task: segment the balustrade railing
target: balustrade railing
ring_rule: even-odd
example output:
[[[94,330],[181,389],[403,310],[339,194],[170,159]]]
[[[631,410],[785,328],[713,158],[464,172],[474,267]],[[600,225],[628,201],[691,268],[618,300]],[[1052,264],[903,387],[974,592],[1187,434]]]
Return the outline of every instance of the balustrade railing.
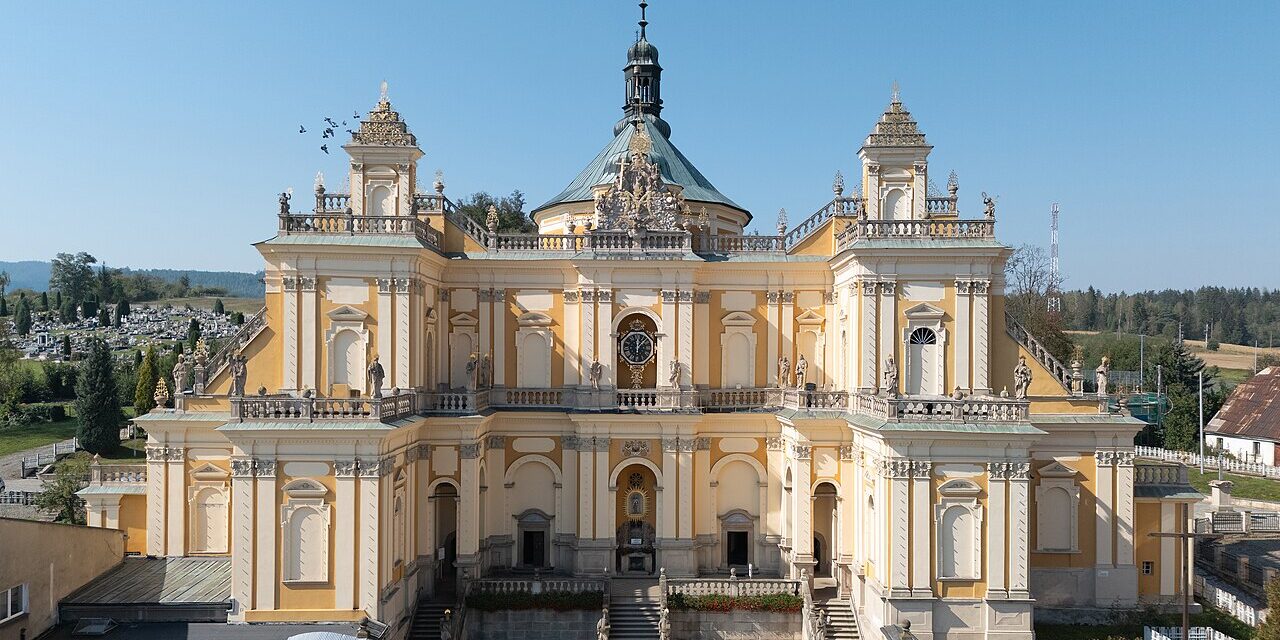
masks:
[[[862,209],[862,200],[857,197],[838,197],[806,218],[789,231],[783,238],[783,246],[788,249],[803,241],[819,228],[828,220],[834,217],[857,216]]]
[[[279,230],[286,235],[307,233],[339,235],[411,235],[427,245],[439,247],[438,233],[423,221],[413,216],[358,216],[350,214],[318,214],[296,213],[279,215]]]
[[[231,357],[242,349],[263,329],[267,326],[266,317],[266,306],[245,321],[233,336],[223,344],[219,350],[211,357],[206,369],[207,380],[212,381],[217,377],[223,368],[229,364]]]
[[[320,397],[304,398],[280,396],[231,397],[231,418],[242,422],[246,420],[299,420],[306,421],[349,420],[374,420],[388,422],[407,417],[415,413],[415,394],[410,391],[378,398],[324,398]]]
[[[570,407],[575,405],[576,392],[572,389],[554,388],[538,389],[524,388],[494,389],[490,391],[491,405],[513,407]]]
[[[468,589],[470,593],[487,593],[504,594],[558,592],[583,593],[602,593],[606,591],[607,582],[603,580],[579,578],[534,578],[524,579],[508,579],[504,578],[475,580]]]
[[[702,392],[701,404],[704,409],[720,411],[750,410],[763,408],[771,405],[771,396],[776,395],[776,390],[759,388],[743,388],[741,389],[709,389]]]
[[[431,413],[462,414],[472,414],[487,409],[490,405],[490,390],[473,390],[467,391],[420,392],[418,404],[422,412]]]
[[[1028,331],[1010,315],[1007,311],[1005,315],[1007,333],[1012,337],[1052,374],[1065,390],[1071,392],[1071,370],[1064,365]]]
[[[931,215],[958,215],[958,197],[954,196],[928,196],[926,199],[926,212]]]
[[[845,229],[837,239],[838,250],[842,250],[859,241],[874,239],[964,239],[977,238],[981,239],[994,238],[994,219],[967,220],[952,219],[948,220],[921,219],[923,220],[859,220]]]
[[[144,484],[147,479],[147,465],[143,464],[133,465],[113,465],[95,464],[90,466],[90,484],[94,485],[109,484]]]
[[[1266,477],[1280,479],[1280,466],[1273,466],[1262,463],[1237,460],[1225,456],[1213,455],[1200,456],[1199,453],[1168,450],[1156,447],[1137,446],[1134,453],[1140,457],[1179,462],[1190,465],[1198,465],[1202,464],[1207,468],[1217,469],[1221,467],[1225,472]]]
[[[316,206],[313,212],[318,214],[331,213],[345,213],[350,206],[350,193],[336,193],[322,192],[316,194]]]
[[[1160,464],[1136,464],[1134,480],[1136,485],[1189,485],[1187,467],[1182,465]]]
[[[667,578],[665,592],[666,597],[678,594],[692,597],[712,595],[721,595],[733,597],[774,595],[780,594],[800,595],[804,584],[801,580],[744,578]]]
[[[781,405],[788,408],[803,409],[846,409],[849,405],[847,392],[839,391],[834,391],[795,389],[784,389],[781,395]]]
[[[853,410],[858,413],[888,420],[913,421],[996,422],[1011,422],[1026,421],[1029,417],[1029,405],[1027,401],[1002,398],[966,397],[961,399],[914,397],[907,396],[891,398],[858,393],[853,399]]]
[[[701,235],[696,237],[695,252],[700,253],[718,254],[723,253],[757,253],[780,252],[785,251],[784,236],[744,235]]]

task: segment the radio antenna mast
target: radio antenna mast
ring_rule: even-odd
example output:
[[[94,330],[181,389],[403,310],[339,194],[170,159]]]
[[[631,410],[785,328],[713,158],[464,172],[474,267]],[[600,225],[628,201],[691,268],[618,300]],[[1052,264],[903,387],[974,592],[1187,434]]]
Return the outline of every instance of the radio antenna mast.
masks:
[[[1047,310],[1052,313],[1061,313],[1061,294],[1058,288],[1061,278],[1059,264],[1059,203],[1053,203],[1051,207],[1051,254],[1050,277],[1047,289]]]

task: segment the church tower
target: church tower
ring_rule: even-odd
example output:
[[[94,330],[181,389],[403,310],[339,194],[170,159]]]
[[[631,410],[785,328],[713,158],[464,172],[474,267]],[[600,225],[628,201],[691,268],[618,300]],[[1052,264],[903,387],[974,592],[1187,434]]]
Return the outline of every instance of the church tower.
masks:
[[[917,123],[903,105],[895,81],[890,104],[858,153],[863,163],[863,192],[866,198],[867,215],[872,219],[891,220],[923,219],[930,216],[927,207],[928,157],[932,148],[927,142]]]
[[[628,61],[624,69],[626,88],[626,101],[623,107],[625,115],[615,126],[614,131],[615,136],[639,116],[654,123],[655,127],[667,138],[670,134],[670,127],[660,116],[662,105],[660,87],[662,69],[658,61],[658,49],[647,40],[647,21],[646,17],[647,3],[642,1],[639,5],[641,9],[640,29],[638,38],[628,51]]]

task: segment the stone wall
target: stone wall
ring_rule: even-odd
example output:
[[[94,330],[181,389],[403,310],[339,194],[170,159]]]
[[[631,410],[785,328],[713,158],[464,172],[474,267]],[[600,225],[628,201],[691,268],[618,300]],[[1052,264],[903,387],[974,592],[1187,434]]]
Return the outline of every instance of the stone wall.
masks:
[[[527,610],[507,611],[488,611],[468,610],[465,632],[467,640],[596,640],[595,628],[601,616],[600,610],[580,611]]]
[[[670,611],[672,638],[679,640],[800,640],[803,634],[803,621],[801,613],[784,613],[745,611],[734,611],[727,613],[700,611]]]

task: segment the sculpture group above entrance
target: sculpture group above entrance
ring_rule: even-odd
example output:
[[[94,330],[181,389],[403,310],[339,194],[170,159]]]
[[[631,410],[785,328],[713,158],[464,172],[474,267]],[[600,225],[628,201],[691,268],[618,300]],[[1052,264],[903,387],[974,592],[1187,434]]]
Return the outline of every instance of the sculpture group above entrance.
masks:
[[[683,228],[682,218],[690,214],[679,185],[668,185],[663,181],[659,165],[650,160],[649,155],[652,148],[652,140],[643,123],[638,120],[633,124],[635,131],[630,140],[628,151],[617,160],[618,168],[613,184],[599,185],[595,192],[595,210],[599,228],[605,230],[679,230]]]

